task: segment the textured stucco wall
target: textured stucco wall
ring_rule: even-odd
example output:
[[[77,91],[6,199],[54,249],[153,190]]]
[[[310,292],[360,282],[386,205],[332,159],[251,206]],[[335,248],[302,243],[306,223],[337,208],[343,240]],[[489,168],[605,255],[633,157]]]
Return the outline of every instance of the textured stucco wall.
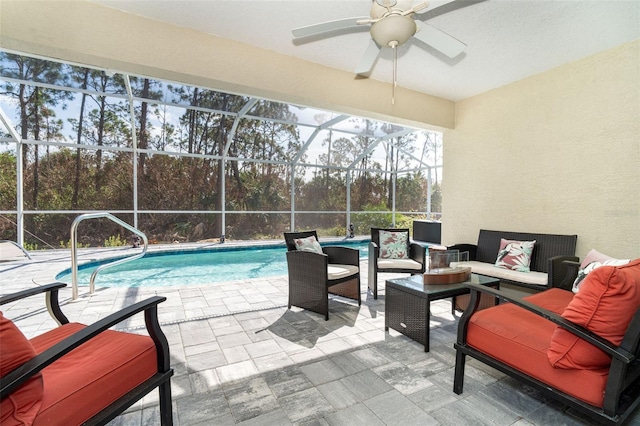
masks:
[[[636,41],[465,100],[456,104],[456,129],[445,133],[443,181],[443,243],[476,242],[479,229],[571,234],[578,234],[577,255],[583,258],[591,247],[615,257],[640,257],[640,41]]]

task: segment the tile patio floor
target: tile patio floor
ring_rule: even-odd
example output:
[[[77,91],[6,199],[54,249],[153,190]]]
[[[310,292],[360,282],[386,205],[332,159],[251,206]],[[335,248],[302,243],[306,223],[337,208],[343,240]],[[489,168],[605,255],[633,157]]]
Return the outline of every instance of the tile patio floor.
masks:
[[[91,296],[83,295],[76,301],[71,301],[71,289],[61,292],[62,308],[71,321],[90,323],[122,307],[155,294],[166,296],[168,300],[159,306],[159,317],[169,342],[174,376],[172,380],[174,425],[350,425],[582,425],[590,423],[573,411],[543,397],[539,393],[472,359],[467,362],[464,392],[459,396],[451,392],[455,353],[453,347],[458,318],[451,315],[449,300],[432,302],[431,351],[425,354],[421,345],[394,331],[384,332],[384,284],[378,301],[367,293],[366,272],[362,274],[362,307],[337,297],[330,300],[330,320],[325,322],[323,316],[296,308],[287,311],[287,276],[215,284],[215,276],[200,286],[155,288],[100,288]],[[4,294],[53,281],[55,274],[70,266],[69,250],[32,252],[32,260],[0,263],[0,292]],[[42,297],[33,298],[3,306],[6,316],[15,320],[28,338],[56,326],[44,308]],[[154,391],[113,421],[112,425],[158,425],[157,392]],[[130,249],[79,250],[80,263],[96,258],[114,256]],[[118,328],[139,332],[143,329],[143,319],[137,317]],[[636,414],[628,424],[640,425],[640,415]],[[379,283],[396,275],[380,274]],[[364,272],[367,266],[364,260],[360,266]]]

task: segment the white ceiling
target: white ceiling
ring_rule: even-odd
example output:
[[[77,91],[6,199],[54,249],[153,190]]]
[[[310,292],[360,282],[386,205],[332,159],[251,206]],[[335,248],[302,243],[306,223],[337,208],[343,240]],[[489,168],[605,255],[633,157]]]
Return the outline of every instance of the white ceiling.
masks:
[[[640,0],[493,0],[469,2],[431,1],[428,11],[414,17],[444,31],[467,44],[466,52],[451,60],[414,38],[398,49],[398,84],[410,89],[457,101],[590,55],[640,38]],[[190,28],[349,72],[355,69],[370,40],[368,25],[349,31],[344,30],[312,41],[294,42],[291,32],[293,28],[341,18],[369,16],[372,0],[289,0],[285,1],[245,0],[91,0],[97,3],[179,26]],[[387,83],[392,81],[392,49],[385,48],[378,60],[370,77]]]

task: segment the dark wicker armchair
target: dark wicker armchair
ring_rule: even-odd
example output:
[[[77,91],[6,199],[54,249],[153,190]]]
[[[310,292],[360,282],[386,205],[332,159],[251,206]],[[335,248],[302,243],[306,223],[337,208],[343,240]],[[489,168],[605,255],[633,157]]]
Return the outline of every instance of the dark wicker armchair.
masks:
[[[377,299],[378,293],[377,276],[378,272],[403,273],[409,273],[413,275],[421,274],[425,272],[425,266],[426,248],[419,244],[410,242],[408,229],[390,228],[371,228],[371,242],[369,243],[368,260],[368,288],[373,293],[374,299]],[[380,231],[403,232],[407,232],[407,246],[408,259],[380,259]]]
[[[325,321],[329,316],[329,293],[356,300],[361,306],[359,259],[359,250],[340,246],[330,246],[322,247],[323,254],[297,250],[294,240],[312,236],[317,240],[317,232],[313,231],[284,233],[285,240],[288,250],[286,254],[289,277],[289,292],[288,307],[296,306],[325,315]]]

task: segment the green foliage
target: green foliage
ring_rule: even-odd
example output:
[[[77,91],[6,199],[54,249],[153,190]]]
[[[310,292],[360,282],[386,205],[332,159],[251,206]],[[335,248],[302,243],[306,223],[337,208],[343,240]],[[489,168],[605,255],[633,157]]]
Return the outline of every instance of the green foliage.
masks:
[[[0,210],[11,210],[15,209],[16,203],[16,158],[13,153],[5,152],[0,152],[0,170],[3,170],[0,174]]]
[[[393,217],[392,212],[389,211],[384,204],[379,204],[377,205],[367,205],[363,209],[369,212],[365,213],[353,213],[351,216],[352,223],[354,224],[356,235],[370,235],[370,228],[375,227],[392,227]],[[382,212],[380,213],[372,213],[374,212]]]
[[[27,251],[32,251],[39,250],[39,247],[37,243],[31,243],[25,242],[23,246]]]
[[[322,151],[317,160],[295,122],[303,121],[286,103],[261,100],[252,107],[250,116],[270,119],[243,118],[234,125],[234,116],[220,111],[240,111],[251,99],[196,87],[134,77],[129,78],[134,96],[151,101],[134,103],[135,129],[131,129],[131,111],[126,100],[108,95],[127,92],[122,74],[108,75],[101,71],[0,52],[0,64],[5,75],[27,84],[0,82],[5,95],[14,101],[22,138],[49,141],[71,141],[89,148],[50,147],[40,144],[24,143],[24,210],[61,211],[126,211],[134,208],[134,174],[137,178],[137,203],[140,211],[183,211],[179,213],[141,213],[138,225],[153,241],[166,242],[195,238],[194,231],[206,239],[224,234],[234,239],[282,238],[282,232],[290,228],[292,160],[295,165],[295,203],[297,227],[322,230],[322,235],[345,236],[347,190],[356,234],[368,236],[370,227],[388,227],[393,224],[392,205],[393,170],[403,170],[409,161],[421,160],[425,164],[441,164],[441,139],[431,132],[422,149],[415,146],[417,134],[391,137],[379,145],[378,134],[396,135],[399,127],[354,117],[348,121],[362,133],[346,136],[328,128],[313,147]],[[427,179],[424,170],[397,174],[394,205],[398,211],[423,212],[426,208]],[[67,249],[70,225],[77,214],[26,214],[25,227],[31,233]],[[12,149],[0,153],[0,210],[16,211],[16,159]],[[97,245],[114,246],[127,245],[120,235],[122,228],[109,221],[91,221],[81,226],[82,246]],[[139,147],[205,156],[200,157],[139,153],[135,171],[133,154],[121,148],[130,148],[135,134]],[[81,104],[83,108],[65,113],[72,134],[62,135],[63,123],[55,114],[71,104]],[[435,173],[431,201],[432,211],[441,211],[441,190]],[[54,86],[84,88],[95,96],[72,90],[56,90],[28,83],[37,80]],[[9,236],[16,232],[13,223],[0,220],[0,235]],[[395,215],[396,226],[411,227],[412,216]],[[318,124],[328,121],[333,115],[321,113],[314,118]],[[155,100],[193,107],[180,111]],[[122,219],[132,223],[133,214],[118,214]],[[224,230],[220,212],[227,210]]]
[[[402,214],[396,214],[396,227],[399,228],[408,228],[411,232],[412,230],[412,224],[414,219],[413,217]]]
[[[104,246],[107,247],[119,247],[124,246],[128,244],[125,238],[123,240],[119,234],[115,236],[111,236],[106,240],[104,242]]]
[[[344,237],[347,235],[347,231],[345,226],[336,226],[331,228],[325,229],[322,233],[321,231],[321,235],[327,236]]]
[[[71,247],[71,240],[67,240],[66,242],[64,241],[60,241],[59,243],[59,247],[61,248],[70,249]],[[80,242],[77,242],[77,248],[86,248],[90,247],[90,244],[84,244]]]

